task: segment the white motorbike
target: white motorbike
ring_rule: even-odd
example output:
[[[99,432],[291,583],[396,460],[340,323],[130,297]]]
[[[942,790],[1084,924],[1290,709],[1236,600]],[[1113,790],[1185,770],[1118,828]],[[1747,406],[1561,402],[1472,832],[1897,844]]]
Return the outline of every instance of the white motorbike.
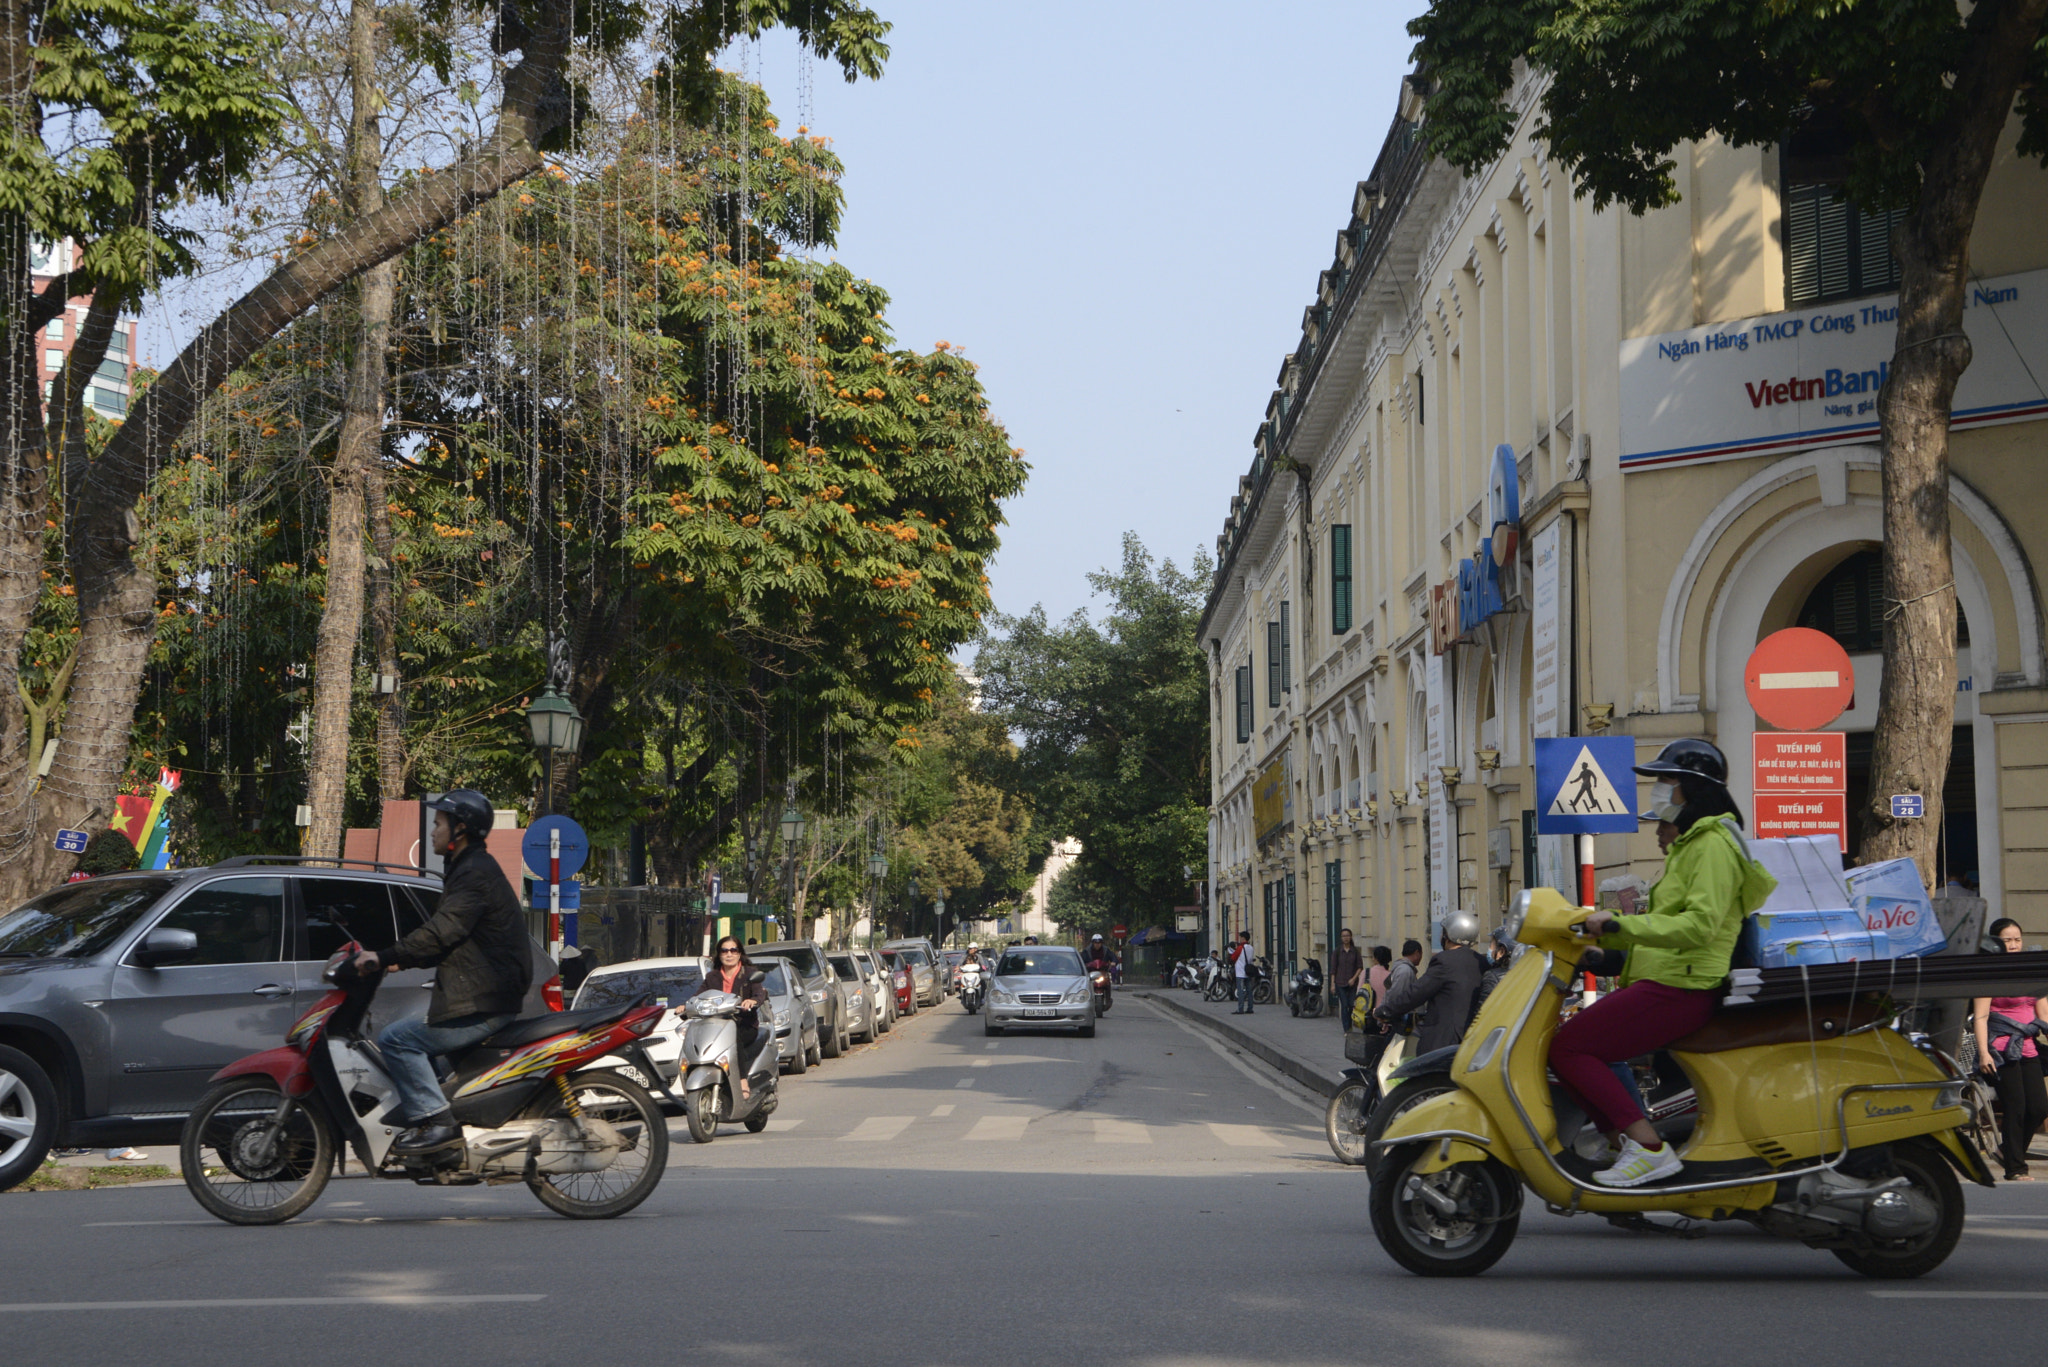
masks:
[[[986,994],[986,980],[981,964],[968,962],[961,965],[959,971],[959,996],[967,1014],[977,1014]]]
[[[714,1140],[719,1123],[741,1123],[753,1134],[763,1130],[777,1105],[778,1056],[772,1003],[766,999],[761,976],[757,974],[747,989],[766,1018],[751,1043],[742,1047],[737,1020],[742,998],[729,992],[705,991],[689,999],[682,1010],[686,1020],[679,1060],[683,1108],[692,1140],[702,1144]]]

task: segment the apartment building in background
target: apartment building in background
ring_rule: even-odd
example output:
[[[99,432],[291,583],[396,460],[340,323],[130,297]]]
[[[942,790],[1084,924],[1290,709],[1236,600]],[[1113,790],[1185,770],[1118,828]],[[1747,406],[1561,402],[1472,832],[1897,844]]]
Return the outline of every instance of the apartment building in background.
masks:
[[[125,317],[117,322],[103,360],[89,382],[85,397],[87,407],[103,417],[118,422],[125,417],[132,394],[138,352],[139,320]],[[69,299],[65,311],[46,325],[39,344],[40,378],[47,402],[86,316],[91,296]],[[68,239],[58,244],[31,244],[31,272],[38,295],[53,285],[66,258],[75,266],[79,249]]]

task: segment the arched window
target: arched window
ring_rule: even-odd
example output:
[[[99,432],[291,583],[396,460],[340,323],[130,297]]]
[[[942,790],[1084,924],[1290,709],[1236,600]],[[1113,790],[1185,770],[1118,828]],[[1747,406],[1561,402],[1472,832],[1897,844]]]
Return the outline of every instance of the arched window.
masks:
[[[1856,551],[1830,571],[1809,594],[1796,619],[1796,625],[1818,630],[1832,637],[1851,653],[1882,650],[1883,614],[1882,558],[1878,549]],[[1969,645],[1969,627],[1959,603],[1957,611],[1957,646]]]

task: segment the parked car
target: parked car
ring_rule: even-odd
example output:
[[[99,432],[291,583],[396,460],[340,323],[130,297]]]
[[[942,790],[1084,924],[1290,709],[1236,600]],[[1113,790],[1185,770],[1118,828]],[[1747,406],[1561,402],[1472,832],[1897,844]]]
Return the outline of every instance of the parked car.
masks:
[[[893,1028],[898,1012],[897,998],[894,989],[894,973],[882,962],[876,951],[861,949],[850,951],[860,968],[872,1002],[879,1004],[876,1013],[876,1029],[878,1034],[887,1032]]]
[[[862,965],[851,952],[838,952],[827,957],[848,995],[850,1037],[862,1043],[873,1043],[879,1036],[880,1001]]]
[[[928,939],[917,937],[886,942],[884,948],[897,950],[908,963],[916,983],[915,991],[919,1006],[936,1006],[942,1004],[946,993],[946,986],[942,976],[937,951]]]
[[[15,1185],[36,1170],[51,1147],[176,1142],[187,1113],[219,1069],[249,1054],[279,1046],[292,1026],[327,990],[319,978],[328,958],[350,940],[380,951],[422,924],[439,906],[440,879],[373,868],[312,868],[288,857],[240,856],[208,867],[100,876],[56,888],[0,916],[0,1190]],[[393,973],[378,996],[371,1026],[425,1014],[433,969]],[[536,1015],[561,1006],[559,979],[542,945],[532,944],[534,974],[522,1014]]]
[[[984,1017],[986,1034],[994,1037],[1010,1027],[1074,1027],[1082,1037],[1094,1037],[1097,1017],[1091,980],[1078,952],[1064,946],[1032,946],[1006,949],[996,964]]]
[[[771,1002],[780,1068],[792,1074],[802,1074],[822,1057],[818,1016],[806,993],[798,990],[793,968],[785,962],[771,961],[761,965],[764,970],[764,988]]]
[[[659,1079],[647,1080],[630,1061],[610,1054],[586,1066],[591,1069],[616,1069],[654,1091],[658,1101],[678,1075],[684,1020],[681,1007],[701,989],[709,961],[700,956],[635,960],[593,969],[578,989],[572,1003],[575,1010],[636,1003],[646,997],[670,1009],[641,1041],[649,1059],[661,1073]]]
[[[850,994],[831,967],[822,948],[810,940],[788,940],[750,946],[747,952],[750,959],[759,962],[770,959],[780,959],[791,964],[819,1018],[822,1057],[837,1058],[849,1047],[852,1028]]]
[[[915,1015],[919,1009],[914,972],[909,960],[898,951],[890,949],[882,949],[874,952],[891,974],[891,985],[894,991],[899,1016]]]

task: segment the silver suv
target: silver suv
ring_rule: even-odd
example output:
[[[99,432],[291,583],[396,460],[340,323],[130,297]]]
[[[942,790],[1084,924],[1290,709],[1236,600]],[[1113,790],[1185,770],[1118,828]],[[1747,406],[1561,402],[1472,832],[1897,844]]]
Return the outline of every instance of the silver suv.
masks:
[[[327,959],[351,938],[374,950],[388,946],[432,916],[441,894],[439,878],[372,868],[299,867],[294,861],[241,856],[209,867],[103,876],[64,885],[0,915],[0,1191],[33,1174],[52,1146],[174,1142],[187,1112],[220,1068],[253,1052],[282,1045],[289,1028],[326,990],[318,977]],[[376,1025],[425,1013],[431,969],[394,973],[378,997]],[[559,1004],[559,980],[541,945],[534,944],[535,971],[524,1014],[538,1014]]]
[[[783,940],[748,946],[748,959],[780,959],[790,963],[817,1015],[821,1051],[823,1058],[837,1058],[851,1047],[851,1034],[858,1026],[852,1019],[850,988],[840,980],[828,961],[822,947],[810,940]]]

